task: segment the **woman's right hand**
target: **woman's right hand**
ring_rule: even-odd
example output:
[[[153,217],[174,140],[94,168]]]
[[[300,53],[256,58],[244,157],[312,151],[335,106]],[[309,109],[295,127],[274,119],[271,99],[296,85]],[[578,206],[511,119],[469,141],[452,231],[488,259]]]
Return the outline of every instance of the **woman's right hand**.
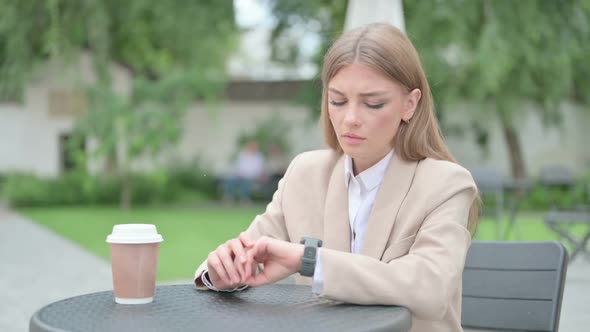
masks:
[[[222,244],[208,255],[207,262],[208,272],[209,278],[214,287],[221,289],[231,289],[241,285],[244,280],[250,276],[245,276],[244,264],[246,261],[246,249],[254,244],[246,233],[241,233],[240,237],[229,240]]]

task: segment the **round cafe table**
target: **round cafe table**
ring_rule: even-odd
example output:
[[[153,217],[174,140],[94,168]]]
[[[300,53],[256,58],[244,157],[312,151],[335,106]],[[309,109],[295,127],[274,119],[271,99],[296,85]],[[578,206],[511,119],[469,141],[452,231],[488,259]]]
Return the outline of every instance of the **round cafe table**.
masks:
[[[365,306],[348,304],[322,299],[312,294],[310,287],[293,285],[276,284],[248,289],[242,292],[224,293],[196,290],[193,285],[179,285],[157,286],[154,303],[138,305],[124,305],[115,303],[112,291],[99,292],[66,299],[47,305],[34,314],[30,321],[30,331],[173,331],[282,331],[409,331],[411,324],[411,314],[406,308],[394,306]]]

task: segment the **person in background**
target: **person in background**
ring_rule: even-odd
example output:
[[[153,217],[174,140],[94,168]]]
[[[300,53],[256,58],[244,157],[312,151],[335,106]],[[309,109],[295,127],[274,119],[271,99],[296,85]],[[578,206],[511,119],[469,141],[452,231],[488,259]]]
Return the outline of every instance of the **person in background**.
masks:
[[[279,145],[274,143],[268,145],[267,153],[266,172],[265,196],[272,198],[272,195],[277,188],[280,180],[284,175],[289,164],[290,160],[287,160],[285,155]]]
[[[198,289],[220,291],[238,291],[247,287],[272,283],[296,273],[296,283],[312,285],[310,291],[324,298],[350,303],[373,305],[401,305],[412,312],[412,332],[443,331],[462,331],[461,314],[462,274],[466,256],[477,221],[478,191],[470,173],[456,162],[445,144],[435,116],[432,95],[417,52],[408,38],[396,28],[388,24],[374,23],[346,32],[333,44],[325,56],[322,77],[321,121],[328,149],[302,153],[295,157],[289,166],[265,212],[255,217],[249,228],[237,237],[220,245],[195,272],[195,284]]]
[[[263,175],[265,167],[265,159],[263,155],[259,150],[258,143],[254,140],[248,140],[243,146],[237,157],[233,166],[232,174],[225,179],[223,190],[223,198],[224,202],[228,203],[232,202],[236,192],[241,203],[248,205],[251,201],[252,184],[259,179]]]

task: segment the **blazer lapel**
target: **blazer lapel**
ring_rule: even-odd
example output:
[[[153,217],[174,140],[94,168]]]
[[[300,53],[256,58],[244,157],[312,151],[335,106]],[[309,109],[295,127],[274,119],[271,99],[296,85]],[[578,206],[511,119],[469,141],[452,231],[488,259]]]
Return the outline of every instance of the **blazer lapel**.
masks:
[[[324,226],[323,247],[341,251],[350,252],[350,245],[351,237],[348,208],[348,189],[345,184],[344,173],[344,155],[342,155],[335,164],[327,189],[324,213]]]
[[[418,162],[404,161],[395,153],[389,165],[376,197],[370,214],[361,254],[375,258],[380,260],[394,227],[394,223],[400,208],[409,190],[412,183]]]

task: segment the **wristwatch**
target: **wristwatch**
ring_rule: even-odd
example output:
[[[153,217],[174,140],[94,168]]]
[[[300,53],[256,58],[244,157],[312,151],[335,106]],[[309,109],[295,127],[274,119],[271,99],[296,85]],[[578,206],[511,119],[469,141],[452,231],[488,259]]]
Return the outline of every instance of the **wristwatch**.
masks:
[[[298,272],[303,276],[313,277],[315,270],[317,249],[322,246],[322,240],[315,238],[307,237],[303,237],[300,242],[300,243],[305,245],[300,271]]]

